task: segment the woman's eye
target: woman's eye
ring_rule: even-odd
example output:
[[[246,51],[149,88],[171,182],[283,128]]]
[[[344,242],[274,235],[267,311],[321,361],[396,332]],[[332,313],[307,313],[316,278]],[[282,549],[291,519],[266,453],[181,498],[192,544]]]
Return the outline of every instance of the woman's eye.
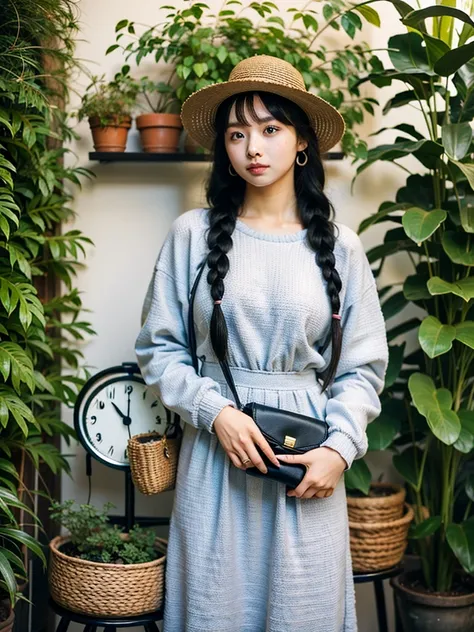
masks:
[[[274,126],[270,125],[265,128],[265,131],[271,129],[278,131],[278,128]],[[231,140],[234,140],[235,134],[241,134],[241,132],[233,132],[230,137]],[[269,134],[272,135],[274,135],[274,133]]]

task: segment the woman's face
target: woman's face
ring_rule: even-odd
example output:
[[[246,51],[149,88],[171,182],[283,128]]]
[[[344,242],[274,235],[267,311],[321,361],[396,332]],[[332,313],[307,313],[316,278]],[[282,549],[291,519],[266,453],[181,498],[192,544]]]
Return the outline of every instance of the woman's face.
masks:
[[[273,118],[259,97],[255,95],[253,103],[259,122],[253,120],[246,104],[244,114],[250,126],[241,126],[237,121],[234,102],[229,115],[228,125],[225,135],[225,145],[228,156],[233,168],[245,181],[254,186],[259,187],[267,186],[279,180],[294,169],[297,152],[306,148],[308,143],[303,140],[298,142],[295,127],[284,124]],[[261,173],[249,171],[248,167],[253,163],[260,163],[268,166]]]

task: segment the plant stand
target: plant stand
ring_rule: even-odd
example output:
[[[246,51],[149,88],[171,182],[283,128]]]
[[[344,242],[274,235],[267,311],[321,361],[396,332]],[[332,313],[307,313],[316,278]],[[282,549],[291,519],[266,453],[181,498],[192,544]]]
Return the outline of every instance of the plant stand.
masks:
[[[385,597],[384,593],[383,580],[390,578],[397,575],[404,569],[400,566],[396,566],[381,571],[365,573],[353,573],[354,584],[362,583],[373,582],[376,602],[378,628],[379,632],[385,632],[388,630]],[[396,606],[395,611],[396,632],[402,632],[401,624]]]
[[[54,612],[62,617],[56,629],[56,632],[67,632],[71,622],[80,623],[84,625],[84,632],[97,632],[98,628],[102,627],[105,632],[115,632],[119,628],[129,628],[139,626],[143,627],[144,632],[159,632],[156,622],[162,620],[163,616],[163,607],[154,612],[135,617],[119,618],[107,618],[83,615],[78,613],[73,612],[60,606],[50,598],[49,605]]]

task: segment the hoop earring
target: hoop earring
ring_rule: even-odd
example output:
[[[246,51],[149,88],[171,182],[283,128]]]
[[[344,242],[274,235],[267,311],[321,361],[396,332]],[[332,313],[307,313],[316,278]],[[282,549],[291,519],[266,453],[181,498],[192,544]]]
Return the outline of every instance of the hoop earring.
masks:
[[[306,154],[303,149],[302,153],[303,153],[305,157],[305,161],[301,163],[299,160],[300,157],[298,153],[296,159],[296,164],[300,165],[298,166],[303,166],[308,162],[308,158],[307,154]]]
[[[231,163],[229,163],[228,170],[230,175],[232,176],[236,176],[239,175],[235,172],[236,173],[232,173],[232,167]]]

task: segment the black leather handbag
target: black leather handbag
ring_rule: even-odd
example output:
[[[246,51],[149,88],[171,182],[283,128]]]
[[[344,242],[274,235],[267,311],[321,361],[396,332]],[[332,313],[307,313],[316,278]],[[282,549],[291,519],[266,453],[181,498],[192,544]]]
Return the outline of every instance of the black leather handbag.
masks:
[[[227,361],[219,361],[226,381],[230,388],[239,410],[253,419],[275,454],[302,454],[318,447],[324,442],[328,435],[328,425],[326,421],[291,411],[284,410],[254,402],[248,403],[242,406]],[[260,449],[257,445],[256,448],[269,471],[265,474],[256,467],[246,468],[246,473],[253,476],[273,479],[284,484],[293,489],[301,482],[307,470],[304,464],[290,464],[281,462],[280,468],[276,467]],[[193,308],[195,295],[198,283],[207,262],[206,257],[194,282],[190,297],[188,317],[189,341],[194,367],[198,374],[198,364],[193,315]]]

